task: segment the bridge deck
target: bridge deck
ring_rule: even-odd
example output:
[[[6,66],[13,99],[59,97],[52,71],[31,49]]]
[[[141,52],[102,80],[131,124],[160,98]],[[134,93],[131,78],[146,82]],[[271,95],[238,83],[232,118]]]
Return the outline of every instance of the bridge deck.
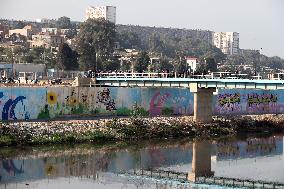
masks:
[[[103,85],[121,87],[175,87],[188,88],[191,83],[196,83],[199,88],[217,88],[238,89],[269,89],[273,90],[278,89],[284,89],[284,80],[261,80],[239,79],[204,79],[182,78],[126,78],[108,77],[106,78],[96,78],[96,83],[99,85]]]

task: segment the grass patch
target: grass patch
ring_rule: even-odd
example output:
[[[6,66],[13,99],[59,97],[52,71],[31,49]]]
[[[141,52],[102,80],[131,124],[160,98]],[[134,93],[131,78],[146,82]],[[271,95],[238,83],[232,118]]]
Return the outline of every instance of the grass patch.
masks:
[[[16,141],[14,137],[9,135],[1,135],[0,138],[0,146],[8,146],[12,145],[16,143]]]

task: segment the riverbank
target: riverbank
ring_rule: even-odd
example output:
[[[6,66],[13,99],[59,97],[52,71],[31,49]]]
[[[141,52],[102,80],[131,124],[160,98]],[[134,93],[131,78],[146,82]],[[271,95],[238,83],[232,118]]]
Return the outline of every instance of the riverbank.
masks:
[[[0,146],[25,145],[58,144],[56,143],[77,143],[90,142],[94,143],[98,142],[115,141],[131,141],[147,139],[196,137],[215,138],[222,136],[231,136],[243,133],[267,133],[280,132],[284,131],[284,115],[262,115],[258,116],[248,116],[234,117],[229,119],[222,117],[216,117],[212,124],[202,124],[194,122],[192,116],[176,117],[166,117],[144,118],[135,117],[127,118],[119,118],[92,120],[71,120],[59,121],[37,122],[0,122]]]

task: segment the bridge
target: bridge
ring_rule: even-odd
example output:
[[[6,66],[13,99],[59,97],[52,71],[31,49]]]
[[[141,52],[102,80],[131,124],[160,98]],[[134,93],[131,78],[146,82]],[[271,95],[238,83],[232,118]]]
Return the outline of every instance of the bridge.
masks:
[[[188,184],[192,183],[197,184],[204,184],[221,186],[243,188],[273,188],[277,189],[284,188],[284,184],[277,182],[271,182],[258,180],[242,179],[223,177],[214,176],[214,172],[211,169],[211,146],[210,148],[211,143],[207,141],[194,141],[193,147],[192,169],[189,173],[182,172],[178,172],[169,170],[157,169],[152,169],[144,170],[142,169],[125,172],[120,174],[139,176],[149,178],[161,179],[165,179],[171,181],[177,180],[183,183]]]
[[[212,121],[212,105],[213,93],[218,89],[254,89],[275,90],[284,89],[284,80],[275,80],[253,79],[224,78],[213,77],[213,75],[206,75],[192,76],[188,78],[184,76],[179,78],[174,76],[167,73],[100,73],[94,78],[77,78],[77,86],[101,86],[124,87],[158,87],[156,88],[165,87],[172,88],[176,87],[181,88],[188,88],[190,92],[194,93],[194,119],[196,122],[209,123]]]

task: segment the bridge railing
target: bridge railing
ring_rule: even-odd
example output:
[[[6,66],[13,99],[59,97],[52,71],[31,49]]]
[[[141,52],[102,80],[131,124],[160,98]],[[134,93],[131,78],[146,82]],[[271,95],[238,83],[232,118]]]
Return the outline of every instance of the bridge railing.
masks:
[[[173,73],[130,73],[126,72],[124,73],[120,72],[116,73],[117,72],[113,72],[111,73],[98,73],[97,72],[96,77],[101,78],[188,78],[203,79],[201,78],[208,79],[212,79],[214,78],[212,74],[204,75],[192,75]],[[215,78],[217,78],[216,76]]]
[[[111,72],[113,73],[99,73],[98,72],[97,77],[102,78],[108,77],[113,78],[159,78],[163,77],[165,78],[170,77],[170,74],[168,73],[127,73],[129,72],[122,73],[118,72],[120,73]]]
[[[96,76],[98,78],[184,78],[203,79],[244,79],[259,80],[264,79],[260,76],[249,76],[246,74],[233,74],[225,76],[221,76],[215,73],[214,72],[206,75],[195,75],[183,73],[175,73],[177,72],[165,73],[161,72],[161,73],[156,72],[154,73],[148,73],[122,72],[110,72],[112,73],[106,72],[108,73],[97,73]]]

